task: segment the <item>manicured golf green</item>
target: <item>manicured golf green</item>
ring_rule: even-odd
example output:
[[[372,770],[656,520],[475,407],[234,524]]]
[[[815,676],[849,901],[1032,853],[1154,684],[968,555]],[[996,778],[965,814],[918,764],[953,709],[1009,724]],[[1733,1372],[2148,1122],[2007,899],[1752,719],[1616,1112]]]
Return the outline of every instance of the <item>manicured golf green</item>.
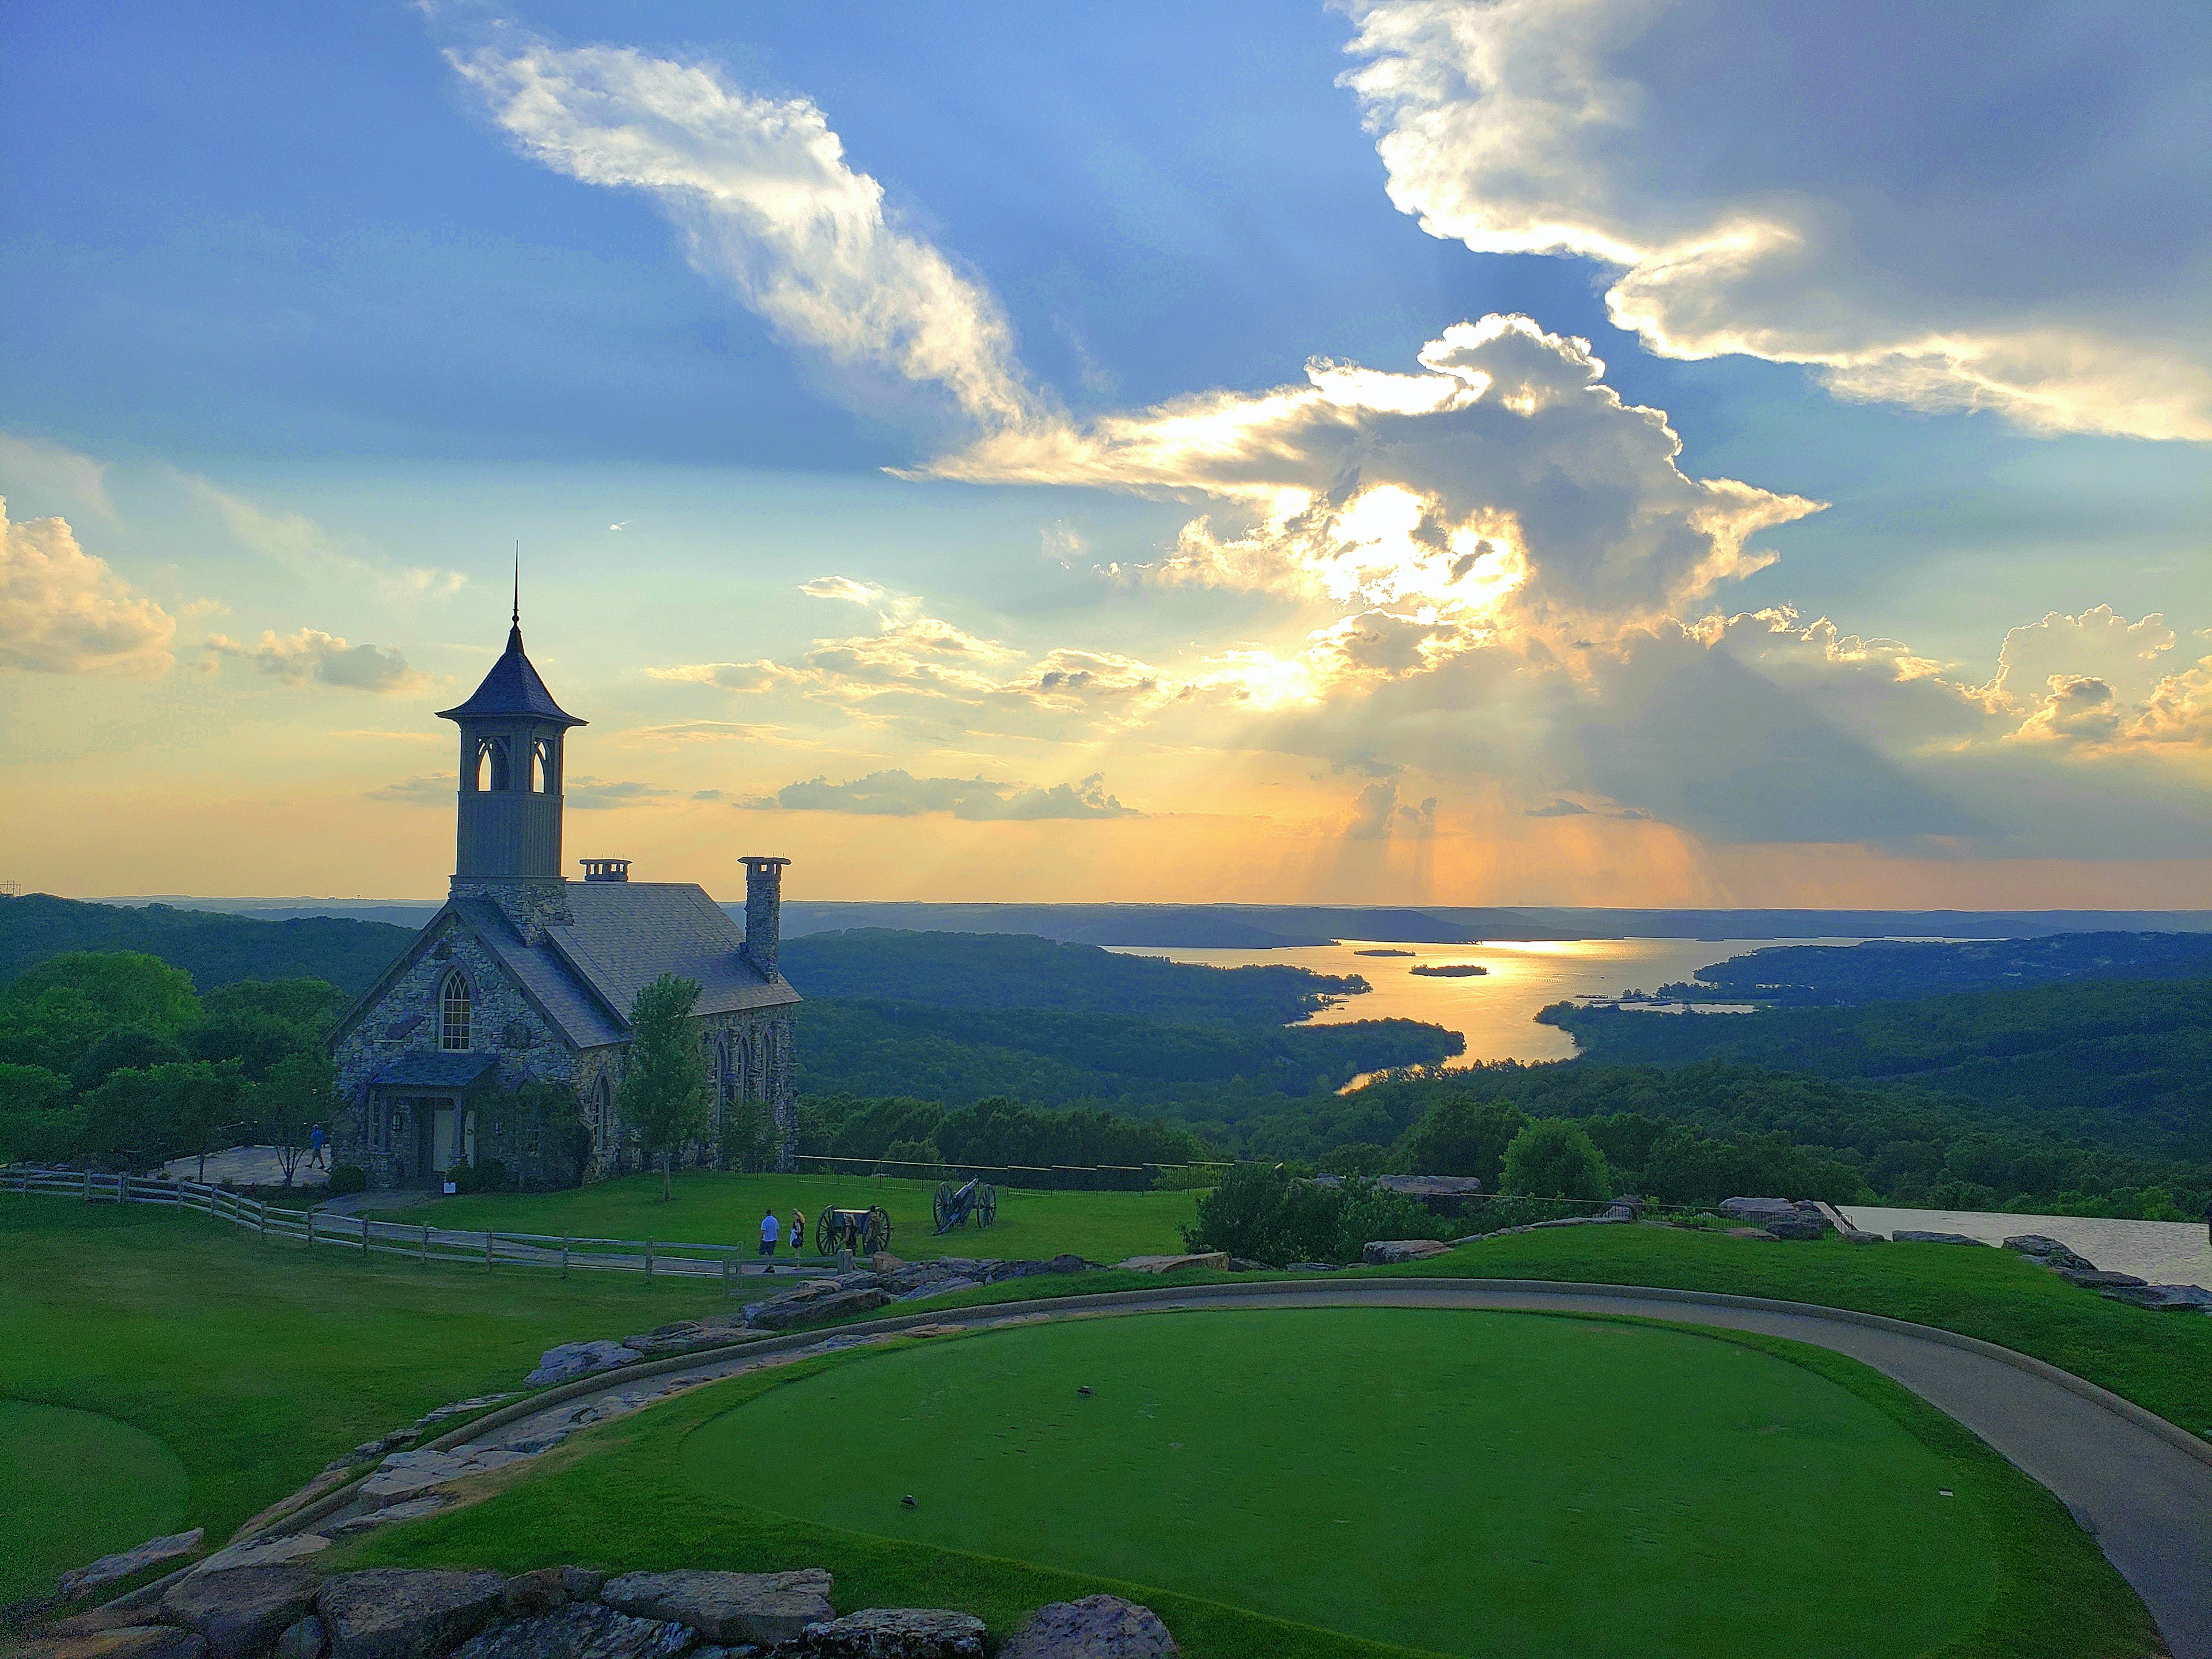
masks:
[[[676,1174],[672,1200],[663,1202],[659,1175],[627,1176],[557,1193],[492,1194],[435,1200],[382,1218],[446,1227],[731,1245],[750,1254],[758,1238],[763,1211],[772,1206],[785,1224],[796,1207],[812,1222],[824,1207],[884,1206],[894,1220],[893,1252],[910,1261],[950,1255],[1008,1259],[1045,1258],[1067,1252],[1109,1264],[1134,1255],[1181,1250],[1181,1227],[1194,1217],[1196,1199],[1192,1192],[1055,1192],[1001,1186],[995,1224],[988,1229],[973,1224],[934,1235],[930,1201],[938,1182],[863,1175],[744,1175],[693,1169]]]
[[[1675,1328],[1496,1313],[1351,1309],[1192,1313],[1036,1325],[882,1352],[796,1379],[710,1421],[685,1442],[683,1468],[697,1487],[815,1523],[1166,1589],[1358,1637],[1449,1654],[1683,1654],[1760,1649],[1784,1633],[1795,1651],[1898,1659],[1940,1649],[1977,1626],[1998,1582],[1991,1531],[1979,1498],[1943,1457],[1860,1394],[1771,1354]]]
[[[0,1532],[0,1606],[51,1592],[61,1572],[178,1528],[187,1510],[188,1480],[184,1465],[171,1448],[139,1429],[92,1412],[0,1398],[0,1515],[11,1517]]]

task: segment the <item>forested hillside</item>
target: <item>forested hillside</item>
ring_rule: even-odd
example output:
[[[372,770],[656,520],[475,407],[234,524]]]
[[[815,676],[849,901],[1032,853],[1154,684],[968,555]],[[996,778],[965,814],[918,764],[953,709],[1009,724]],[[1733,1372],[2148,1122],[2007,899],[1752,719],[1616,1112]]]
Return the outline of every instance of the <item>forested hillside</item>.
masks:
[[[2066,1137],[2184,1158],[2212,1157],[2212,980],[2086,980],[2069,984],[1872,1003],[1855,1008],[1786,1009],[1739,1015],[1677,1016],[1559,1005],[1543,1015],[1572,1032],[1584,1053],[1577,1065],[1640,1064],[1675,1066],[1716,1061],[1869,1082],[1909,1083],[1917,1093],[1974,1103],[1987,1115]]]
[[[1291,1096],[1330,1092],[1361,1073],[1396,1066],[1438,1064],[1462,1051],[1462,1039],[1437,1027],[1397,1019],[1321,1026],[1289,1024],[1330,1001],[1364,993],[1365,981],[1278,965],[1218,969],[1024,936],[859,929],[787,940],[781,966],[807,1000],[799,1011],[799,1079],[802,1096],[909,1097],[956,1107],[1002,1096],[1046,1107],[1107,1104],[1125,1109],[1171,1111],[1195,1123],[1226,1125]]]
[[[2212,933],[2101,933],[1965,942],[1872,940],[1849,946],[1809,945],[1772,946],[1701,968],[1692,981],[1662,987],[1662,994],[1689,999],[1753,1000],[1772,1006],[1801,1006],[1848,1005],[1958,992],[2020,988],[2075,980],[2186,979],[2212,976]]]
[[[351,994],[365,990],[415,937],[414,930],[379,922],[320,917],[267,921],[216,912],[178,909],[166,905],[114,906],[34,894],[0,897],[0,983],[53,957],[72,951],[137,951],[150,954],[188,972],[201,992],[240,981],[306,977],[324,980]]]

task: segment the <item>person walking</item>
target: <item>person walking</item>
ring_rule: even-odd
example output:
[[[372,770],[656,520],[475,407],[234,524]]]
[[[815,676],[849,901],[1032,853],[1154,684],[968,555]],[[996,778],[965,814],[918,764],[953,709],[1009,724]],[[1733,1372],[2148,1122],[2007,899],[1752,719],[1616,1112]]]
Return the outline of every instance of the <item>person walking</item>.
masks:
[[[779,1227],[778,1218],[771,1207],[764,1213],[761,1225],[759,1255],[764,1259],[772,1261],[777,1248]]]
[[[794,1208],[789,1231],[789,1241],[791,1251],[795,1259],[802,1253],[805,1236],[806,1220],[803,1211]]]
[[[327,1170],[326,1154],[327,1137],[323,1126],[319,1123],[312,1127],[309,1138],[309,1165],[313,1168]]]

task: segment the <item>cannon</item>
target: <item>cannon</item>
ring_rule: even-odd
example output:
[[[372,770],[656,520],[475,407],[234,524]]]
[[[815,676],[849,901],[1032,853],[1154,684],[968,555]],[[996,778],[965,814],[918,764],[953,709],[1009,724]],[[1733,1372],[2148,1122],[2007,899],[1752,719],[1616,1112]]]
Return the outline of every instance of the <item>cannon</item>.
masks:
[[[880,1205],[864,1209],[825,1208],[817,1218],[815,1240],[817,1255],[830,1256],[843,1249],[851,1249],[857,1255],[871,1255],[889,1249],[892,1233],[892,1220],[887,1210]]]
[[[977,1177],[956,1188],[949,1182],[941,1182],[935,1192],[933,1206],[938,1235],[957,1227],[964,1226],[972,1216],[979,1227],[987,1228],[994,1223],[997,1207],[996,1188]]]

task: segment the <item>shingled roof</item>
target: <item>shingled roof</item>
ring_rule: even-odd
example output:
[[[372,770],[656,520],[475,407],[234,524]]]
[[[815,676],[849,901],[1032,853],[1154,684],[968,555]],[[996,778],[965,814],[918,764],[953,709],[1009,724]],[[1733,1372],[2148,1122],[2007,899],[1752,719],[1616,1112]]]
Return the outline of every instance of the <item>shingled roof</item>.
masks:
[[[574,921],[550,926],[535,943],[526,942],[495,903],[477,896],[452,899],[425,927],[417,941],[356,1005],[332,1032],[338,1042],[381,1001],[386,988],[429,948],[447,915],[457,916],[496,959],[536,1009],[577,1049],[624,1042],[629,1036],[628,1016],[638,991],[665,971],[702,986],[693,1012],[702,1016],[791,1006],[802,1000],[786,980],[762,974],[744,954],[744,933],[702,888],[695,884],[569,883],[565,890]]]
[[[576,726],[589,723],[561,709],[525,653],[519,620],[511,629],[507,648],[471,697],[459,706],[439,713],[439,718],[456,720],[520,715]]]

